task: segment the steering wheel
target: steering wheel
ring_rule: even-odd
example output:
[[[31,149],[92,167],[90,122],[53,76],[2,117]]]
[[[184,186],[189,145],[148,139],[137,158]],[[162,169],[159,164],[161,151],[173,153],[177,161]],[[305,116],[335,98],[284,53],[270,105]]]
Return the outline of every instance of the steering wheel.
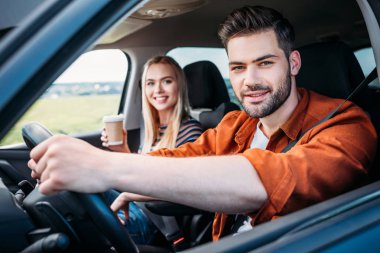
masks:
[[[73,192],[69,192],[68,198],[73,197],[78,199],[77,203],[79,203],[90,217],[92,221],[99,230],[103,232],[103,234],[106,238],[117,251],[118,252],[131,252],[138,253],[139,251],[130,236],[126,228],[120,223],[115,215],[104,201],[101,195],[97,194],[86,194]],[[39,123],[33,122],[24,126],[22,130],[22,136],[27,146],[31,149],[43,141],[52,136],[51,132]],[[33,191],[35,195],[38,190],[37,186]]]

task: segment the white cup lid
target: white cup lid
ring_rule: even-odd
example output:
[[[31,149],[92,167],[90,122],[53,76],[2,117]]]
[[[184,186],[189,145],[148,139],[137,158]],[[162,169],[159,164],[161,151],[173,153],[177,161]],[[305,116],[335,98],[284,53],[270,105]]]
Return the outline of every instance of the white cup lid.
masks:
[[[119,115],[111,115],[105,116],[103,117],[103,121],[104,123],[109,122],[117,122],[122,121],[124,120],[124,116],[121,114]]]

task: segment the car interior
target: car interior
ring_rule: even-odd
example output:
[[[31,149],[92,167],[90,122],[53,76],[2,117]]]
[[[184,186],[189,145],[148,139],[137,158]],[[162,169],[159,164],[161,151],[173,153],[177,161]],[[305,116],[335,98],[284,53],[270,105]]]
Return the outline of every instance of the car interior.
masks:
[[[251,231],[234,236],[229,235],[217,242],[211,242],[213,213],[165,201],[155,201],[143,203],[144,207],[158,215],[176,217],[179,228],[173,236],[160,232],[152,245],[135,245],[128,233],[105,203],[101,194],[83,194],[64,192],[51,196],[43,196],[35,188],[37,182],[31,178],[27,165],[30,149],[53,134],[43,123],[28,123],[19,134],[25,142],[0,146],[0,220],[0,252],[175,252],[185,250],[189,252],[277,252],[301,252],[337,250],[352,252],[367,244],[366,239],[374,243],[379,240],[373,234],[380,232],[380,181],[380,158],[379,150],[369,172],[370,180],[367,185],[356,185],[350,192],[288,215],[277,220],[260,225]],[[82,53],[114,49],[120,50],[127,57],[128,71],[123,81],[116,112],[124,114],[128,135],[128,144],[133,152],[137,152],[143,137],[143,121],[141,111],[141,71],[146,60],[155,55],[168,55],[174,49],[190,48],[195,56],[199,50],[207,48],[224,50],[216,34],[218,26],[233,9],[248,5],[264,5],[280,11],[293,24],[296,34],[296,48],[301,54],[302,66],[297,78],[297,85],[331,97],[351,100],[362,108],[370,117],[379,135],[380,132],[380,84],[376,75],[379,71],[375,62],[380,60],[380,35],[378,21],[380,17],[380,5],[378,1],[354,0],[315,1],[295,0],[289,1],[267,0],[153,0],[149,1],[131,1],[131,7],[119,8],[121,18],[110,19],[106,33],[97,32],[69,42],[77,43],[88,38],[88,43],[83,46],[77,46],[73,54],[67,47],[66,58],[56,57],[56,67],[45,66],[45,74],[51,71],[50,77],[31,80],[42,85],[28,88],[24,104],[14,104],[3,108],[19,111],[13,115],[3,116],[0,109],[0,120],[10,122],[0,129],[0,138],[4,136],[24,113],[40,98],[49,87]],[[232,98],[226,78],[217,64],[208,54],[182,65],[186,76],[192,117],[200,121],[204,130],[215,127],[228,112],[241,109],[237,101]],[[45,12],[56,3],[40,0],[8,0],[0,3],[0,9],[5,14],[0,16],[0,70],[7,55],[1,48],[5,48],[23,31],[27,30],[29,24],[42,24],[37,15]],[[100,139],[101,127],[95,130],[68,134],[86,141],[99,148],[103,148]],[[375,60],[372,67],[367,58],[359,58],[360,50],[367,50]],[[71,2],[66,0],[61,9],[69,10]],[[367,231],[372,236],[363,238],[359,231]],[[175,242],[184,237],[186,242],[181,245]],[[350,219],[356,226],[349,226]]]
[[[211,128],[216,127],[226,113],[235,110],[240,110],[239,106],[232,102],[231,102],[225,83],[221,74],[215,65],[209,61],[199,61],[190,64],[184,67],[185,75],[187,79],[188,85],[189,100],[191,108],[191,116],[199,121],[205,130]]]

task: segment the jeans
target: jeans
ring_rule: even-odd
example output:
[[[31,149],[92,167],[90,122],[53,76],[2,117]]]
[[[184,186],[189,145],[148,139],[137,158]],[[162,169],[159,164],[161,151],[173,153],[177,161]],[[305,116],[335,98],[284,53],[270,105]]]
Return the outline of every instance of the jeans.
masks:
[[[119,210],[117,214],[119,218],[125,221],[125,226],[129,233],[133,241],[137,244],[142,244],[144,245],[152,243],[154,239],[157,232],[157,228],[154,225],[141,209],[137,206],[135,202],[130,202],[129,207],[129,219],[126,219],[123,211]],[[110,206],[117,197],[120,193],[115,190],[110,190],[104,193],[105,199]]]

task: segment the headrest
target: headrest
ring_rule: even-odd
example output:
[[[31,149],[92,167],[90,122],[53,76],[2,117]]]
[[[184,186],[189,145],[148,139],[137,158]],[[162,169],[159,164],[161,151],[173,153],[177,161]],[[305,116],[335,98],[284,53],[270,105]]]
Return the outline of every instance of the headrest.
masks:
[[[225,115],[229,112],[236,110],[240,110],[239,106],[231,102],[225,102],[221,104],[214,110],[212,111],[205,111],[199,115],[199,119],[197,119],[201,122],[203,130],[216,127],[217,125]]]
[[[225,102],[229,102],[230,100],[226,86],[223,78],[215,64],[209,61],[199,61],[188,65],[184,67],[185,76],[186,76],[188,84],[188,89],[190,105],[193,108],[209,108],[214,109],[222,103]]]
[[[358,62],[351,49],[347,45],[342,42],[327,42],[325,43],[318,43],[305,46],[298,49],[301,55],[302,65],[299,73],[296,77],[297,85],[331,97],[340,98],[346,98],[357,85],[364,79],[364,75]]]

